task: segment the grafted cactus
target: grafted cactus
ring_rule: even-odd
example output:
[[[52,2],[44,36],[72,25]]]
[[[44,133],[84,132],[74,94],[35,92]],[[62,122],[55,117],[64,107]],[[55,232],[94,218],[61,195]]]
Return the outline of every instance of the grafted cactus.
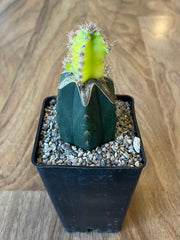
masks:
[[[64,62],[64,66],[67,71],[63,72],[61,76],[56,107],[57,115],[57,122],[62,140],[73,144],[86,150],[90,150],[101,144],[105,143],[113,139],[115,135],[116,118],[115,113],[115,103],[114,86],[112,80],[106,77],[104,62],[104,57],[109,49],[102,36],[94,24],[90,23],[84,27],[80,27],[75,33],[71,34],[69,46],[70,54]]]

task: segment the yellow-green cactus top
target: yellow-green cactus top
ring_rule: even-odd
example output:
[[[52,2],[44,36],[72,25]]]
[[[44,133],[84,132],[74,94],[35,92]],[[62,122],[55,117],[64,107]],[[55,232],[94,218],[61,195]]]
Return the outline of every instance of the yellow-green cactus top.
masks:
[[[104,58],[110,49],[99,30],[94,23],[90,22],[90,23],[80,27],[76,32],[71,32],[69,35],[69,41],[68,46],[70,51],[68,57],[64,61],[64,65],[65,69],[72,73],[76,76],[78,80],[84,83],[89,79],[93,78],[98,79],[104,76],[106,76],[104,62]]]

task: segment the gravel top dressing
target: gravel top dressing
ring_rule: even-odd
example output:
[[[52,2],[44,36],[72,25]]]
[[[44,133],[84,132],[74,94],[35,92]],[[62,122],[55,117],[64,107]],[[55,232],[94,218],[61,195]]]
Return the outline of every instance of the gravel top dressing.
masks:
[[[62,165],[85,166],[103,166],[114,167],[121,166],[138,167],[142,166],[142,159],[140,155],[140,138],[135,136],[135,134],[130,104],[128,102],[120,101],[121,100],[116,101],[116,115],[117,119],[116,128],[116,135],[114,140],[102,145],[97,147],[91,151],[87,151],[65,142],[61,140],[56,122],[56,100],[54,99],[50,101],[50,105],[45,108],[45,113],[41,130],[40,137],[37,159],[37,165]]]

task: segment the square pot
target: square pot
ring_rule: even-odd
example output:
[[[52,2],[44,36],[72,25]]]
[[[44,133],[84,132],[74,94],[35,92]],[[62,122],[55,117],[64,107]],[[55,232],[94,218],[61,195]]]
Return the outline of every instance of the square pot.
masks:
[[[117,100],[128,101],[131,106],[135,131],[135,135],[141,139],[141,148],[140,152],[142,159],[142,167],[105,167],[79,166],[47,165],[37,165],[37,156],[38,146],[45,108],[51,100],[57,98],[54,96],[45,98],[43,104],[40,117],[32,155],[32,163],[37,169],[48,193],[66,231],[71,232],[86,232],[93,230],[100,232],[118,232],[121,228],[128,206],[137,183],[142,170],[146,163],[145,155],[141,138],[135,115],[134,105],[134,101],[132,97],[125,95],[116,95]]]

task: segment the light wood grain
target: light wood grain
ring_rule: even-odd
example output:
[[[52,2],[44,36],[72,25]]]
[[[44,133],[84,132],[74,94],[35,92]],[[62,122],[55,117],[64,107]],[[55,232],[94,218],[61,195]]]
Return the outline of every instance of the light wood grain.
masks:
[[[179,24],[180,14],[172,14],[170,15],[161,16],[141,17],[139,19],[141,28],[144,40],[148,54],[149,61],[151,65],[152,72],[153,78],[158,94],[159,101],[161,106],[164,121],[165,122],[169,140],[170,139],[172,150],[167,153],[172,161],[176,158],[178,162],[175,162],[180,170],[180,148],[177,146],[180,146],[180,137],[179,139],[180,127],[179,121],[180,113],[179,97],[180,89],[180,47],[180,31]]]
[[[38,239],[88,239],[180,239],[179,229],[180,203],[180,126],[179,122],[180,114],[180,20],[180,4],[178,0],[128,0],[124,1],[116,0],[93,0],[89,1],[77,0],[45,0],[41,1],[35,0],[28,1],[22,0],[2,0],[0,4],[0,123],[0,176],[1,202],[5,202],[1,209],[5,221],[1,224],[2,232],[6,237],[2,239],[26,239],[30,236]],[[63,230],[49,201],[44,192],[30,192],[34,190],[40,190],[45,189],[35,168],[31,165],[30,160],[42,102],[45,96],[56,95],[60,75],[62,68],[61,62],[66,54],[65,44],[67,32],[77,25],[90,20],[96,21],[104,29],[110,41],[114,41],[114,47],[108,58],[111,68],[111,76],[114,81],[116,93],[128,94],[134,97],[138,122],[141,132],[147,158],[147,166],[143,171],[121,233],[114,235],[104,235],[92,233],[87,235],[75,234],[70,235]],[[30,224],[26,233],[27,215],[30,216]],[[14,190],[18,192],[4,192],[4,190]],[[46,227],[45,233],[40,229]],[[32,190],[26,192],[16,190]],[[26,213],[21,213],[24,207]],[[29,212],[29,207],[32,211],[32,216]],[[36,230],[31,233],[30,229]],[[38,204],[42,201],[42,206]]]
[[[42,2],[30,1],[10,1],[2,1],[0,4],[0,30],[1,28],[0,35],[0,70],[1,68],[0,75],[1,90],[0,99],[0,111],[4,105],[5,105],[11,91],[13,82],[16,78],[16,74],[22,63],[25,52],[28,46],[30,40],[34,31],[34,28],[42,6]]]
[[[179,227],[180,217],[177,213],[180,209],[176,207],[179,201],[179,199],[170,193],[164,192],[158,192],[136,191],[133,197],[124,222],[122,232],[111,234],[102,234],[94,232],[87,233],[66,233],[48,197],[46,192],[42,191],[2,191],[0,194],[0,239],[6,239],[10,240],[23,239],[30,240],[34,239],[43,240],[67,239],[80,240],[78,239],[87,240],[114,240],[118,239],[119,240],[123,239],[130,240],[135,239],[139,240],[148,239],[178,240],[180,237],[180,229]],[[152,231],[156,227],[157,231]]]

